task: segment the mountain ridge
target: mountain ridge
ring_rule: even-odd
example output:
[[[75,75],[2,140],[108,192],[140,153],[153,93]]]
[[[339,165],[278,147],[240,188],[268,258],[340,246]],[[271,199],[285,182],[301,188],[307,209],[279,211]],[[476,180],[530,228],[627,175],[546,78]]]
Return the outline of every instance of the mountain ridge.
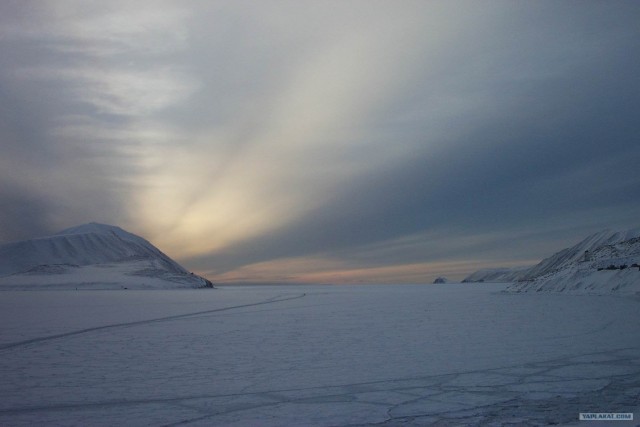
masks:
[[[534,266],[522,270],[504,269],[487,269],[477,271],[465,278],[465,282],[499,282],[512,283],[506,290],[514,292],[544,291],[557,292],[605,294],[611,293],[640,294],[640,272],[630,267],[640,265],[640,227],[628,230],[616,230],[606,229],[590,235],[573,246],[563,249],[544,259]]]
[[[208,280],[190,273],[183,267],[146,240],[117,226],[95,223],[89,223],[65,229],[52,235],[0,245],[0,278],[4,278],[1,282],[25,283],[24,276],[29,276],[31,281],[35,281],[34,276],[51,274],[85,276],[90,272],[95,276],[100,276],[102,281],[113,282],[104,269],[94,271],[94,266],[111,266],[111,272],[126,276],[119,278],[133,287],[137,283],[129,279],[133,277],[143,277],[152,278],[154,283],[158,280],[179,284],[209,287],[213,286]],[[39,282],[51,282],[51,280],[42,280]]]
[[[582,258],[587,251],[591,252],[602,246],[619,243],[636,237],[640,237],[640,227],[628,230],[617,230],[607,229],[591,234],[575,245],[564,249],[543,260],[529,270],[520,280],[532,280],[556,270],[560,270],[570,264]]]

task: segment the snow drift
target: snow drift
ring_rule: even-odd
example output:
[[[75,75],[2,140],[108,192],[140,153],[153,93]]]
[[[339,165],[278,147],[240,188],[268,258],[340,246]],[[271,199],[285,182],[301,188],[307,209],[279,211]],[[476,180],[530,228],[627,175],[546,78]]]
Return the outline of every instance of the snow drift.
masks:
[[[3,288],[12,287],[91,287],[163,288],[182,287],[212,287],[211,282],[189,272],[146,240],[115,226],[93,223],[67,229],[50,236],[0,245],[0,277],[0,284]]]

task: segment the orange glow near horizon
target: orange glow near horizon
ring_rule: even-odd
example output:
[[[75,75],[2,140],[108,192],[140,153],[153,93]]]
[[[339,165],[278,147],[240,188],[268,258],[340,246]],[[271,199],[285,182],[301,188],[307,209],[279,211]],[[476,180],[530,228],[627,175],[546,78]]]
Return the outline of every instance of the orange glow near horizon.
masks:
[[[200,272],[211,280],[221,284],[250,282],[254,283],[297,283],[320,284],[411,284],[432,283],[436,277],[443,276],[452,281],[460,281],[469,274],[483,268],[512,267],[535,264],[538,260],[524,260],[508,262],[482,261],[474,260],[470,261],[430,262],[376,267],[353,268],[339,261],[312,257],[278,260],[245,266],[231,272],[218,275],[212,272]]]

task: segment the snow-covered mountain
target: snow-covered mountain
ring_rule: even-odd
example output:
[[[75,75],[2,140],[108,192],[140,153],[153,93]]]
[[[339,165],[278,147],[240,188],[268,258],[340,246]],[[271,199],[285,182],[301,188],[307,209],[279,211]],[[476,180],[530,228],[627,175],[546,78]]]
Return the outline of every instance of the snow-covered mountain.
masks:
[[[533,267],[529,266],[530,267],[506,268],[491,268],[479,270],[466,277],[462,283],[473,282],[509,283],[519,280]]]
[[[1,288],[14,287],[64,287],[123,288],[211,287],[211,283],[205,279],[190,273],[185,269],[146,240],[115,226],[94,223],[90,223],[64,230],[54,235],[0,245],[0,284]]]
[[[546,262],[550,266],[547,270],[537,269],[538,275],[529,275],[530,279],[522,280],[509,286],[507,290],[513,292],[561,292],[579,294],[619,294],[640,296],[640,237],[634,237],[629,239],[620,241],[616,238],[603,240],[603,244],[599,246],[594,245],[577,256],[569,257],[570,252],[566,249],[540,263],[537,267]],[[626,234],[621,237],[625,238],[634,234]]]
[[[613,293],[626,294],[640,294],[640,267],[636,267],[640,262],[640,228],[622,231],[606,230],[593,234],[571,247],[561,250],[532,267],[519,269],[486,269],[477,271],[465,278],[463,282],[498,282],[513,283],[506,290],[514,292],[544,291],[574,293],[605,294]]]
[[[612,245],[640,236],[640,228],[623,231],[605,230],[591,235],[572,247],[564,249],[545,259],[527,271],[521,280],[534,280],[538,278],[563,269],[584,258],[586,252],[592,253],[603,246]]]

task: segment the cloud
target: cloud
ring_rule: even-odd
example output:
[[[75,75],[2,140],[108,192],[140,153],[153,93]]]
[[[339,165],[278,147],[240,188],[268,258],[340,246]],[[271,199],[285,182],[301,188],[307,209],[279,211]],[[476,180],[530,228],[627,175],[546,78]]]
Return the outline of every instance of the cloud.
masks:
[[[181,24],[184,14],[174,6],[162,5],[156,9],[141,3],[124,8],[124,4],[87,5],[81,2],[16,2],[3,4],[4,16],[0,40],[7,53],[0,62],[0,77],[3,83],[6,114],[0,129],[3,149],[8,155],[4,158],[2,176],[10,194],[26,193],[46,201],[46,212],[33,229],[54,231],[75,223],[96,220],[126,225],[132,223],[127,205],[137,188],[138,177],[149,167],[148,146],[166,143],[166,135],[160,123],[155,123],[152,115],[184,100],[193,89],[192,83],[179,68],[168,64],[147,68],[160,57],[179,50],[184,41]]]
[[[11,189],[4,186],[0,186],[0,241],[7,242],[20,240],[32,237],[35,235],[47,235],[47,230],[46,212],[49,207],[45,201],[35,195],[20,193],[10,193]]]
[[[390,241],[434,229],[445,230],[472,239],[473,235],[497,228],[516,230],[524,226],[553,227],[558,215],[581,226],[589,222],[602,226],[615,219],[598,217],[604,206],[614,205],[621,209],[637,209],[633,169],[639,153],[634,142],[633,109],[625,109],[638,101],[627,90],[639,65],[620,52],[608,48],[624,36],[616,29],[603,40],[602,35],[574,34],[572,28],[565,33],[558,30],[544,38],[532,41],[522,35],[497,54],[485,49],[476,52],[473,45],[458,52],[468,64],[498,61],[481,74],[476,67],[455,69],[452,75],[437,76],[444,89],[416,85],[415,94],[426,108],[422,117],[414,117],[418,110],[382,112],[375,129],[386,135],[392,134],[410,142],[394,149],[410,157],[374,163],[368,153],[360,153],[360,160],[372,167],[359,176],[340,181],[340,188],[329,196],[322,192],[322,204],[280,227],[194,260],[202,268],[208,266],[222,272],[244,265],[282,258],[329,253],[359,253],[372,243]],[[551,47],[536,49],[535,62],[520,53],[520,42],[537,43]],[[442,245],[431,242],[431,250],[414,251],[412,257],[442,251]],[[444,101],[444,112],[429,101],[434,97]],[[393,119],[398,117],[407,121],[406,126],[399,130]],[[392,255],[391,250],[376,260],[379,264]],[[591,49],[597,56],[582,56]],[[367,139],[367,148],[378,148]],[[618,112],[618,102],[626,107]],[[611,81],[613,71],[617,81]]]
[[[621,2],[614,6],[544,2],[517,4],[510,2],[351,2],[341,3],[261,2],[141,2],[70,2],[6,2],[0,5],[0,45],[7,54],[0,58],[0,125],[2,202],[17,207],[6,211],[3,221],[22,231],[5,235],[25,236],[32,222],[34,233],[94,220],[118,224],[143,235],[193,269],[224,277],[285,277],[289,268],[297,280],[333,277],[349,280],[376,275],[409,279],[446,269],[502,261],[519,263],[603,226],[631,226],[640,209],[636,168],[640,155],[636,142],[638,98],[637,3]]]

